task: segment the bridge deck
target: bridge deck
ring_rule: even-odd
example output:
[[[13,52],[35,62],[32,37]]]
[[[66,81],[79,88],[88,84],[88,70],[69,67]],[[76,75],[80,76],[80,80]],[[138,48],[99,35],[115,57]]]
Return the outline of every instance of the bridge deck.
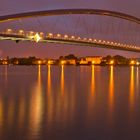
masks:
[[[100,48],[113,49],[120,50],[129,51],[136,52],[140,52],[140,48],[139,47],[135,47],[129,46],[131,47],[126,46],[116,45],[112,45],[111,43],[109,44],[101,42],[101,43],[96,42],[92,41],[77,40],[75,39],[76,40],[72,39],[59,38],[53,37],[54,38],[47,37],[42,38],[39,42],[48,43],[54,43],[65,44],[74,45],[85,46],[96,47]],[[36,42],[35,41],[34,39],[27,36],[22,35],[18,35],[14,34],[13,35],[9,34],[6,34],[0,33],[0,40],[6,40],[21,41],[32,41]]]

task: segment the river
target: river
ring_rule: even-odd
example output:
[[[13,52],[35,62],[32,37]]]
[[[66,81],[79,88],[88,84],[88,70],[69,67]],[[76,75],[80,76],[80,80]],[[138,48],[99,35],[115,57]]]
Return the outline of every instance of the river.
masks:
[[[140,67],[126,66],[127,67],[109,66],[64,66],[0,66],[0,140],[139,140],[140,138]]]

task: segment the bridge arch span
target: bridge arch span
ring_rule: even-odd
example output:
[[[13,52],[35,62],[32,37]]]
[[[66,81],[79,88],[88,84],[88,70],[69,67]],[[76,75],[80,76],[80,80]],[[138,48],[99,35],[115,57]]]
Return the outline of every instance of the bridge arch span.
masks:
[[[140,19],[134,16],[123,13],[113,11],[97,9],[60,9],[56,10],[50,10],[40,11],[36,11],[21,13],[8,15],[0,16],[0,22],[5,22],[7,21],[20,19],[25,18],[29,18],[41,16],[52,16],[65,15],[82,14],[88,14],[93,15],[91,14],[95,15],[108,16],[114,17],[126,20],[137,23],[138,24],[140,24]]]

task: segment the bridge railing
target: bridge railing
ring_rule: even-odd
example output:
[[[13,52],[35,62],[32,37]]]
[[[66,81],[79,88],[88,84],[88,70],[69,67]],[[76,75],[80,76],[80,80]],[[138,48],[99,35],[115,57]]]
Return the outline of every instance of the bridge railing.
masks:
[[[0,34],[7,35],[15,35],[31,39],[32,41],[36,35],[37,34],[40,38],[40,40],[47,39],[52,39],[63,40],[78,41],[76,42],[91,43],[101,45],[106,45],[106,47],[111,47],[109,46],[114,47],[112,46],[120,48],[132,49],[139,50],[140,52],[140,47],[134,45],[130,45],[117,42],[102,40],[94,38],[82,38],[78,36],[63,34],[65,35],[59,34],[47,33],[45,34],[42,32],[25,31],[23,30],[13,31],[12,29],[8,29],[4,32],[0,32]]]

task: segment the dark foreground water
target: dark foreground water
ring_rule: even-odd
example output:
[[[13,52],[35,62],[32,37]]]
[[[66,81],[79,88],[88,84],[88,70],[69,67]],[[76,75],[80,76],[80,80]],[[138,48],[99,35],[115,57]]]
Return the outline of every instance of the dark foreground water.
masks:
[[[0,66],[0,140],[140,140],[140,67],[117,67],[83,66],[79,67],[73,66]]]

